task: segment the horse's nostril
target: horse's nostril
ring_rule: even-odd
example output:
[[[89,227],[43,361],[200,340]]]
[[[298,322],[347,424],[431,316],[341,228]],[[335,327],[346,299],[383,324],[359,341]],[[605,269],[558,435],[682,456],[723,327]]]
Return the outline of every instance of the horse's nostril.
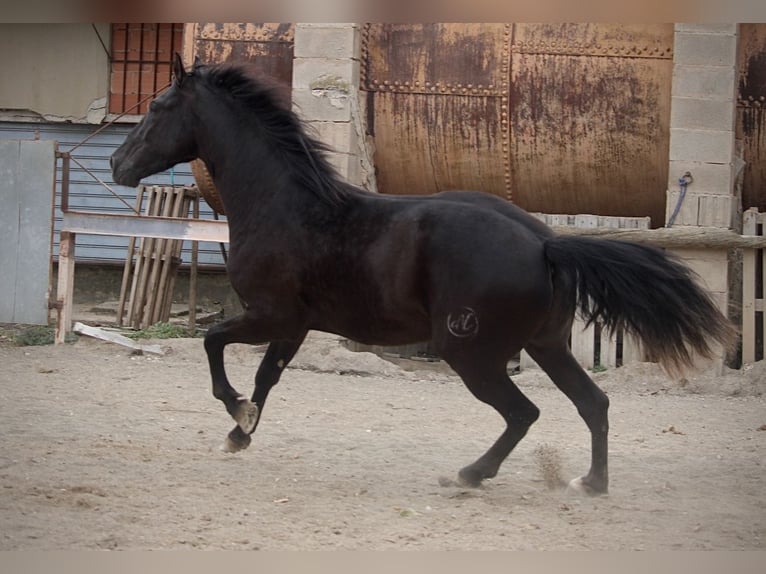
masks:
[[[110,169],[114,170],[114,157],[112,156],[110,156],[109,161]]]

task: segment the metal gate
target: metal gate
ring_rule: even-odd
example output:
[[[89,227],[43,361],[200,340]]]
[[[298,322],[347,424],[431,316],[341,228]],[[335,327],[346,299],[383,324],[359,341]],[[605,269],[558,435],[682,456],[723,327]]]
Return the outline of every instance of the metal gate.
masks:
[[[69,207],[74,210],[89,211],[104,213],[131,213],[136,199],[136,189],[116,185],[112,180],[109,157],[124,140],[135,124],[116,124],[107,128],[74,150],[70,181]],[[0,124],[0,143],[5,139],[36,139],[58,142],[58,151],[65,152],[75,147],[100,126],[79,124],[9,122]],[[78,241],[77,263],[108,263],[122,265],[127,255],[128,237],[84,236]],[[191,185],[195,182],[188,164],[181,164],[170,170],[156,174],[143,180],[146,185]],[[219,246],[213,243],[200,242],[199,266],[223,268],[224,264]],[[54,215],[54,231],[53,258],[58,259],[61,212],[57,209]],[[56,175],[56,206],[60,205],[61,172],[60,167]],[[213,212],[203,201],[200,215],[201,219],[213,219]],[[183,262],[189,262],[192,246],[186,241],[182,254]],[[107,184],[117,193],[117,197],[108,191],[98,180]]]
[[[50,141],[40,141],[0,140],[0,262],[3,268],[0,275],[0,322],[34,324],[47,324],[50,280],[51,226],[55,174],[55,143]]]

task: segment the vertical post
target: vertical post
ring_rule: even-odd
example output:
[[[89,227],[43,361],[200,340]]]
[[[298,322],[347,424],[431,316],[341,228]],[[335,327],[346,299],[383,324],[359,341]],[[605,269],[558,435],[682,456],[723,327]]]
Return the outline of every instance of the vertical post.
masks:
[[[69,152],[61,152],[60,156],[62,160],[62,183],[61,202],[60,204],[62,212],[67,212],[68,210],[70,171],[70,156]]]
[[[742,316],[742,363],[751,363],[755,361],[756,325],[755,304],[756,290],[756,261],[757,249],[745,249],[743,253],[743,275],[742,279],[743,285]],[[743,235],[757,235],[757,218],[758,214],[756,209],[750,208],[743,215]]]
[[[675,24],[673,82],[671,100],[669,175],[666,217],[677,211],[675,226],[693,226],[733,228],[740,208],[735,191],[736,167],[736,140],[735,131],[736,109],[738,24]],[[676,251],[700,276],[723,313],[727,315],[729,295],[728,253],[724,250],[682,249]],[[679,180],[687,171],[693,179],[679,206],[681,196]],[[724,358],[722,349],[713,367],[716,372],[722,372]]]
[[[133,270],[136,247],[136,236],[130,236],[128,245],[126,262],[124,267],[117,313],[117,325],[122,327],[124,319],[126,301],[131,272]],[[138,187],[135,209],[136,213],[140,213],[142,208],[145,187],[142,185]]]
[[[73,316],[72,310],[75,263],[75,234],[67,231],[62,231],[60,235],[58,275],[57,298],[56,306],[58,313],[55,336],[55,344],[61,344],[65,342],[67,334],[71,332]]]
[[[362,105],[359,98],[361,47],[361,31],[358,23],[296,23],[295,28],[292,96],[298,113],[316,129],[320,140],[329,145],[333,150],[328,156],[329,161],[348,182],[366,187],[369,191],[376,191],[374,173],[367,148]]]
[[[198,261],[199,241],[192,241],[190,277],[189,290],[189,335],[194,336],[196,329],[196,312],[197,290],[197,273]],[[193,200],[193,219],[199,219],[199,204],[200,200],[199,193],[196,193]]]

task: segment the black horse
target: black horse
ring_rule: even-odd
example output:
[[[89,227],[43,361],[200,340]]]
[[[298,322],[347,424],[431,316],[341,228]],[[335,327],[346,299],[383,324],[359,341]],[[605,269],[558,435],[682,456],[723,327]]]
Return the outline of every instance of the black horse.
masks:
[[[538,417],[540,411],[507,376],[507,362],[524,348],[574,404],[593,435],[590,472],[570,484],[590,494],[607,492],[608,399],[571,355],[567,344],[575,312],[610,329],[621,327],[639,338],[649,358],[673,369],[691,364],[695,356],[710,357],[718,345],[729,347],[735,332],[687,268],[660,250],[628,242],[559,236],[523,210],[503,200],[481,192],[450,191],[430,196],[390,196],[369,193],[341,181],[324,156],[327,148],[310,135],[274,87],[253,78],[238,67],[197,65],[189,72],[176,55],[172,88],[152,102],[149,111],[111,158],[115,182],[134,187],[141,178],[198,157],[207,164],[224,204],[230,228],[229,279],[245,307],[242,314],[208,330],[205,340],[214,393],[237,423],[223,446],[233,452],[247,447],[271,390],[311,329],[334,333],[367,344],[398,345],[429,340],[477,398],[496,408],[508,427],[486,453],[458,473],[462,483],[473,486],[497,474],[500,465]],[[264,344],[270,343],[255,376],[255,389],[250,401],[231,387],[224,369],[224,347],[231,343]]]

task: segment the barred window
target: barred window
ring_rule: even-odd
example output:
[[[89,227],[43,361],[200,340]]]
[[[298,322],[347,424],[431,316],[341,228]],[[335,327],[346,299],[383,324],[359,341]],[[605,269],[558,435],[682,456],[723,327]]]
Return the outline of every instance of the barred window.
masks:
[[[173,53],[182,51],[183,23],[118,23],[111,26],[111,67],[109,101],[109,114],[119,114],[125,112],[132,114],[144,114],[148,109],[149,100],[135,108],[139,102],[171,82],[172,72]]]

